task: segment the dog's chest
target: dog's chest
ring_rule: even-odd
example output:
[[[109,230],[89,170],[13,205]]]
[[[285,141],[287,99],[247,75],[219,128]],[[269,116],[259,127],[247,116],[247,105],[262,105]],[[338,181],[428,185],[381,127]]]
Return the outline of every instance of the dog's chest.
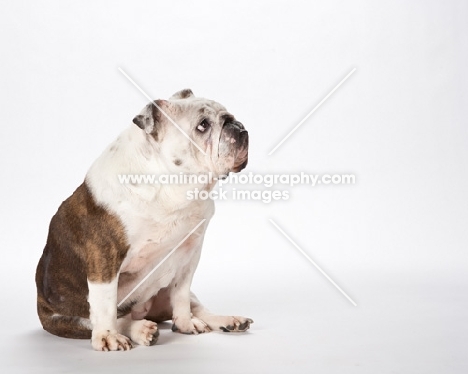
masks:
[[[133,226],[129,231],[128,239],[130,248],[124,261],[121,268],[121,272],[137,272],[156,261],[160,261],[165,256],[175,247],[179,245],[178,255],[183,255],[188,258],[190,257],[190,246],[195,244],[194,238],[185,238],[190,231],[198,222],[192,219],[175,219],[156,222],[156,221],[145,218],[133,219]],[[196,237],[198,236],[195,232],[192,236]]]
[[[164,224],[147,221],[134,228],[134,232],[129,236],[130,248],[122,264],[119,279],[119,295],[120,299],[141,281],[151,274],[138,289],[134,295],[134,299],[145,300],[154,295],[160,289],[166,287],[173,281],[177,282],[177,278],[183,277],[184,271],[187,267],[195,266],[198,261],[202,235],[198,232],[194,233],[187,238],[187,234],[198,224],[192,219],[180,219]]]

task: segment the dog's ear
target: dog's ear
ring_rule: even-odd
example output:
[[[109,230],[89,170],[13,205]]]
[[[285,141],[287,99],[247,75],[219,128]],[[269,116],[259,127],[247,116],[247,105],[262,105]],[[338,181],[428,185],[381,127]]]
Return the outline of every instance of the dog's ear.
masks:
[[[172,99],[184,99],[192,97],[194,97],[194,95],[191,89],[184,89],[177,92],[169,98]]]
[[[155,105],[162,106],[164,101],[162,100],[157,100],[150,103],[144,107],[142,111],[138,115],[133,118],[133,123],[143,130],[148,134],[156,135],[158,130],[158,126],[160,118],[160,114],[158,109]],[[156,105],[153,104],[156,103]]]

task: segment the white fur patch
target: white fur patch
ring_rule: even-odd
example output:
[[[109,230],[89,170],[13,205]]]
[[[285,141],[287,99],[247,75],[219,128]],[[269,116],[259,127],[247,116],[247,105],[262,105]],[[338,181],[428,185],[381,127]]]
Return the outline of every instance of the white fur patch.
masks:
[[[88,279],[88,288],[89,290],[88,301],[90,305],[90,321],[94,331],[101,331],[105,330],[116,331],[117,325],[116,326],[117,316],[117,292],[118,276],[115,279],[108,283],[104,283],[90,282]]]

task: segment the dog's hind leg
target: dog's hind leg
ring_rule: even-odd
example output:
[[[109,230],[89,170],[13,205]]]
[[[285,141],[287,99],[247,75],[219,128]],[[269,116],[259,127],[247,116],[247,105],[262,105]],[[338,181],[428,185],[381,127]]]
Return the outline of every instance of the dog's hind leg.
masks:
[[[134,342],[140,345],[148,346],[156,344],[159,334],[158,328],[156,323],[145,319],[135,320],[132,319],[131,314],[124,317],[117,319],[117,331],[121,334],[129,337]]]
[[[61,337],[80,339],[91,339],[91,324],[89,319],[76,316],[67,316],[54,313],[44,300],[39,297],[38,302],[38,314],[43,327],[48,332]]]

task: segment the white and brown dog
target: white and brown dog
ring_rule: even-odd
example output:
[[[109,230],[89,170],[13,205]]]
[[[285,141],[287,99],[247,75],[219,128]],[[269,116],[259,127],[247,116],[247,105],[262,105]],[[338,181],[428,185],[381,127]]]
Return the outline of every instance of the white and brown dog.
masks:
[[[62,203],[51,221],[46,245],[38,265],[36,275],[38,314],[44,329],[55,335],[72,338],[91,338],[92,347],[97,350],[129,350],[133,342],[142,345],[155,344],[158,335],[157,322],[173,319],[173,330],[190,335],[215,330],[234,332],[247,330],[253,320],[238,316],[220,316],[210,313],[189,290],[199,260],[205,231],[214,211],[213,200],[187,200],[187,191],[196,187],[210,192],[215,183],[191,185],[141,184],[121,184],[117,175],[132,174],[212,174],[218,177],[242,170],[247,165],[248,145],[248,134],[243,125],[221,105],[213,101],[195,97],[187,88],[167,99],[154,102],[205,152],[201,152],[151,102],[133,119],[134,123],[117,138],[92,165],[84,181],[70,197]],[[183,240],[183,244],[118,307],[119,303]],[[186,235],[204,219],[204,223],[184,241]]]

